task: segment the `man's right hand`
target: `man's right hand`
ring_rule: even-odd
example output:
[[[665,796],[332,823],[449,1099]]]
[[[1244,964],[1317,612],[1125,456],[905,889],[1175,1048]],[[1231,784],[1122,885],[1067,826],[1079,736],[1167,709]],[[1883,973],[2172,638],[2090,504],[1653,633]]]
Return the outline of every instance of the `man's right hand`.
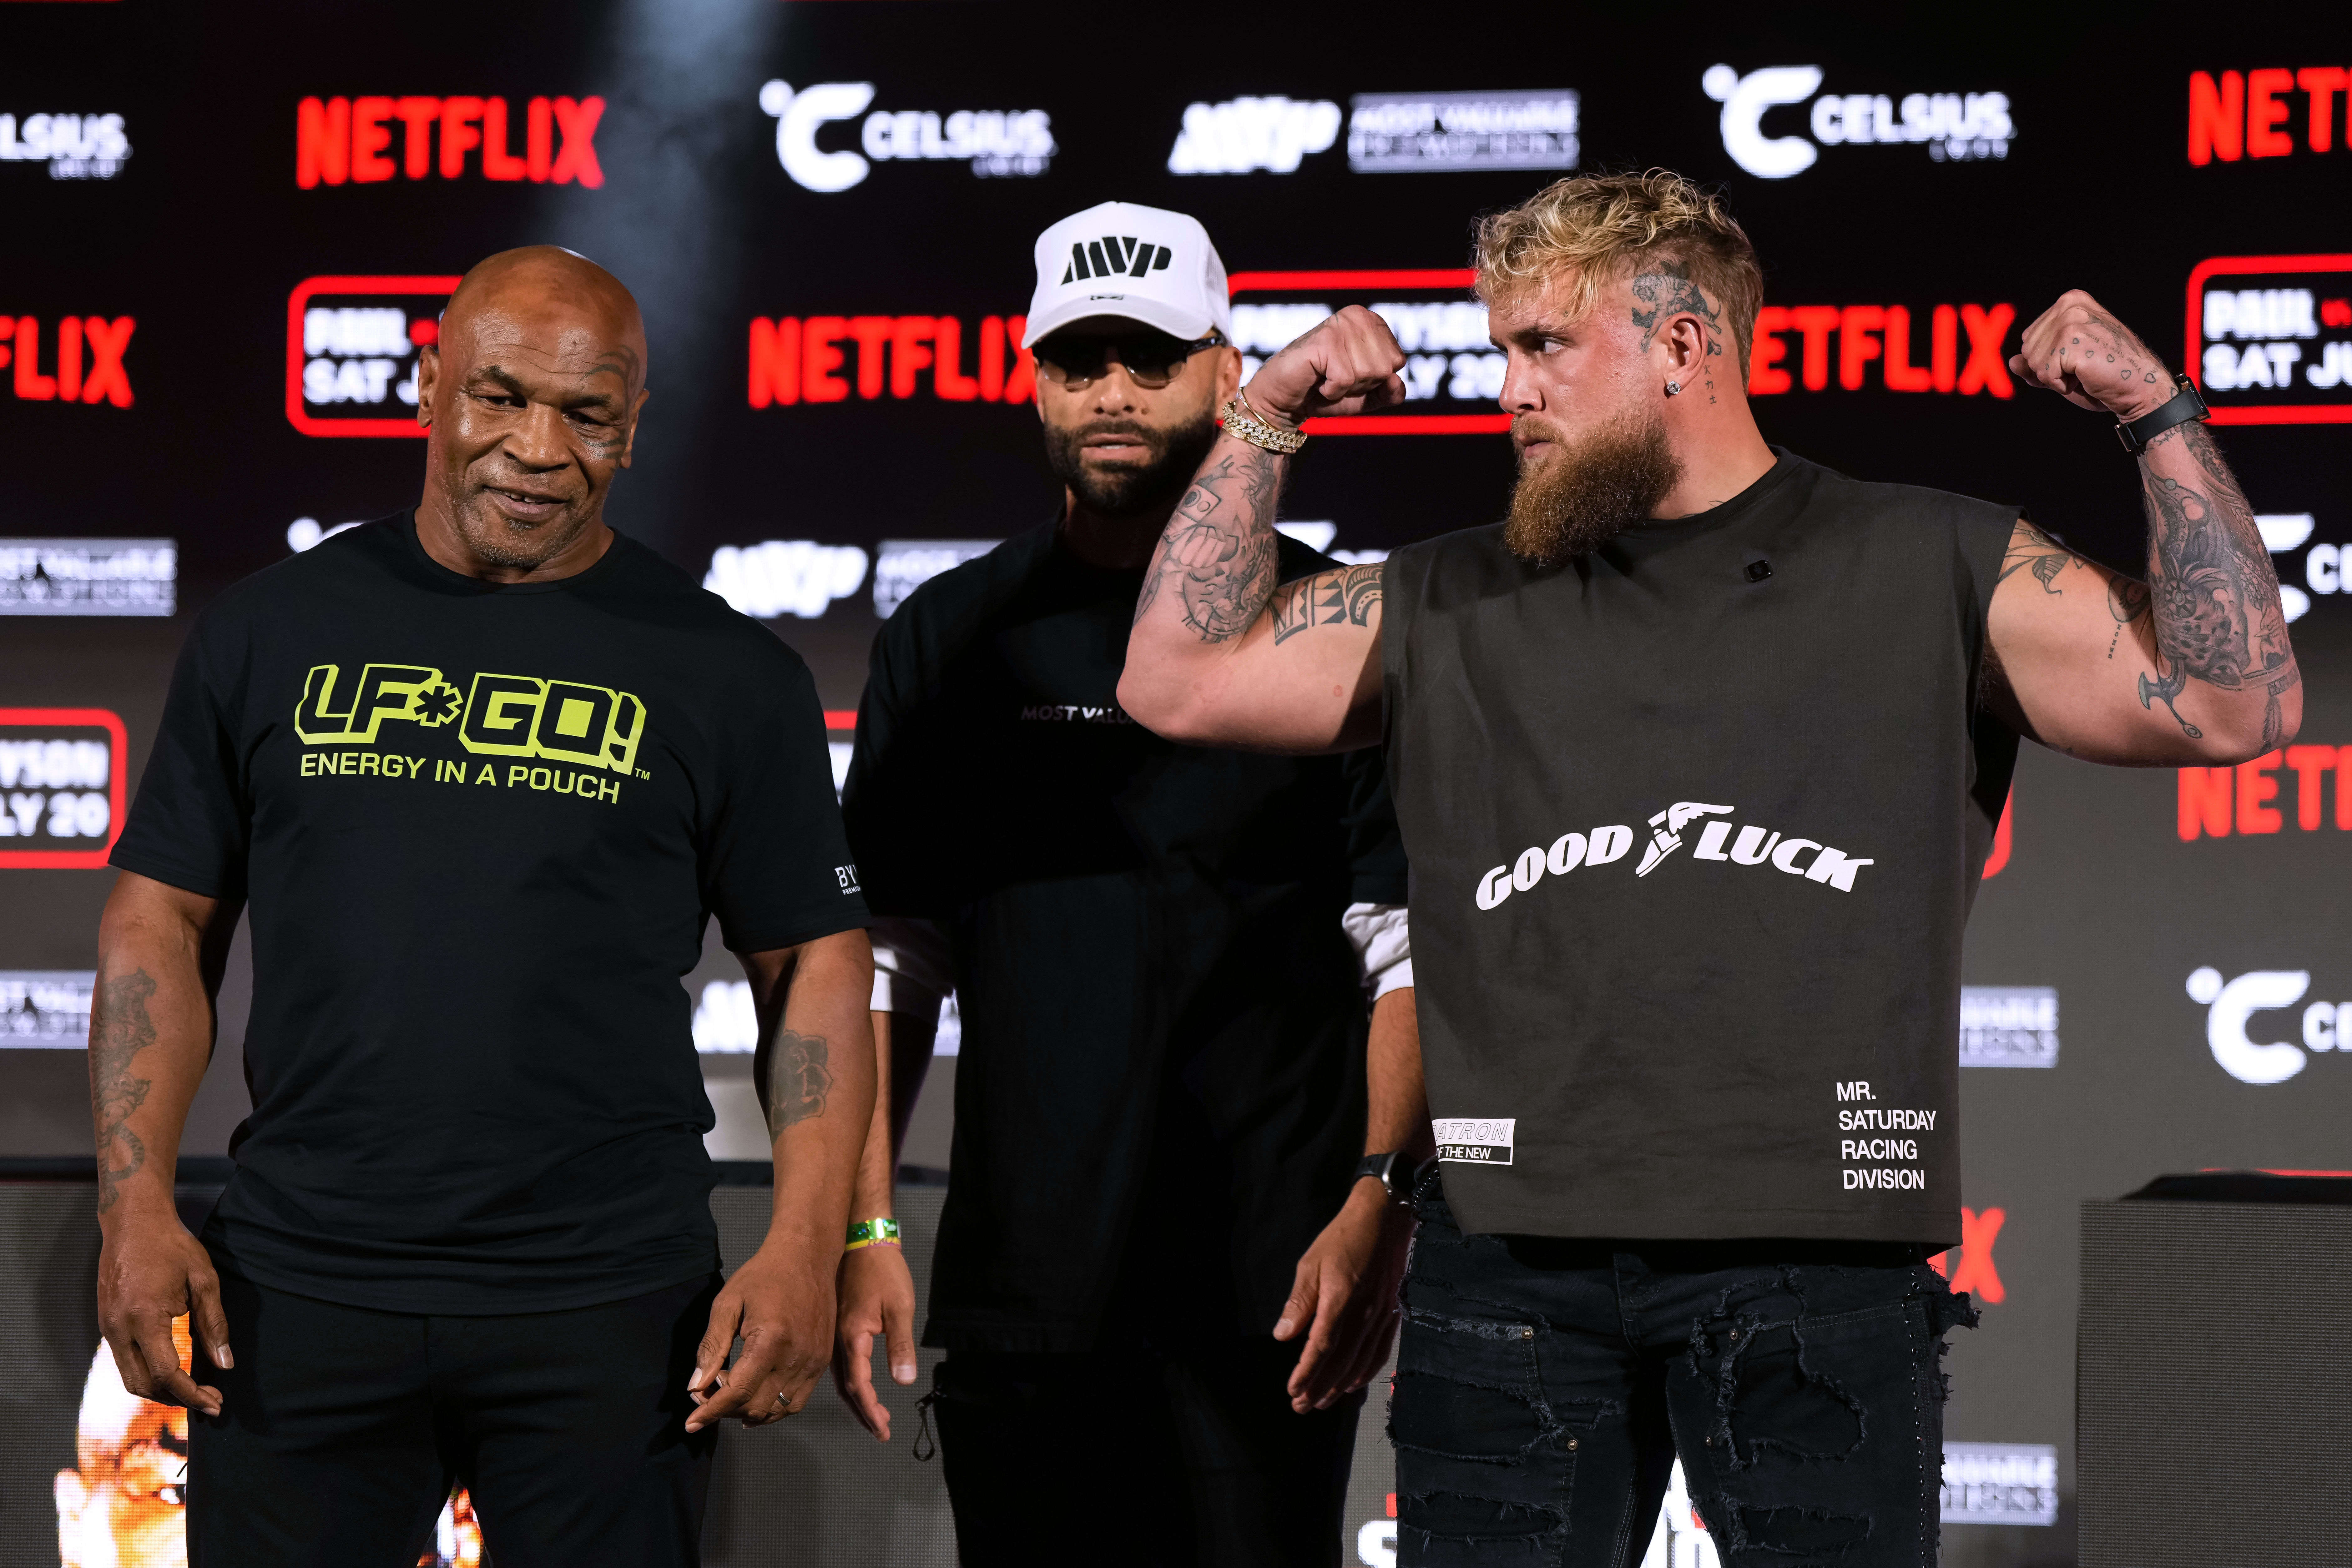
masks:
[[[134,1395],[218,1416],[224,1403],[218,1389],[198,1384],[181,1366],[172,1331],[173,1320],[190,1314],[193,1342],[203,1345],[214,1365],[233,1367],[227,1322],[220,1296],[218,1277],[205,1250],[170,1209],[139,1216],[118,1213],[106,1226],[99,1268],[98,1300],[100,1328],[127,1390]]]
[[[1406,359],[1385,321],[1360,306],[1350,305],[1323,321],[1265,362],[1244,390],[1250,405],[1262,415],[1295,425],[1310,416],[1358,415],[1403,401],[1404,389],[1400,374]]]

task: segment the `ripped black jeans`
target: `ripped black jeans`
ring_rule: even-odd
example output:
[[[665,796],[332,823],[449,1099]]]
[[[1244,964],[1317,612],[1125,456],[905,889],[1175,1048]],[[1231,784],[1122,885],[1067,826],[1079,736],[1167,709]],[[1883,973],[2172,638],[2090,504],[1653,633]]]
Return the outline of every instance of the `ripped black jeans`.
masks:
[[[1399,1563],[1405,1566],[1547,1564],[1631,1568],[1644,1555],[1678,1454],[1692,1500],[1727,1568],[1932,1568],[1937,1560],[1945,1332],[1977,1315],[1909,1246],[1816,1242],[1607,1242],[1463,1235],[1432,1184],[1419,1206],[1420,1226],[1402,1293],[1404,1314],[1389,1431],[1397,1451]]]

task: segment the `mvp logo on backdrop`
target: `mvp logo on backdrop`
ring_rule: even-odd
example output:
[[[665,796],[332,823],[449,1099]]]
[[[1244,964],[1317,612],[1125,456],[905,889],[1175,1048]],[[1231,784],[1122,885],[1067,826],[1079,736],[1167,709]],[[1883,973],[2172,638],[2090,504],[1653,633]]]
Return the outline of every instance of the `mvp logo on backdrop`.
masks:
[[[596,189],[604,180],[593,140],[606,104],[603,97],[529,99],[518,127],[507,97],[341,96],[331,99],[303,98],[298,109],[296,183],[299,188],[429,178],[458,179],[472,172],[489,181],[572,184]],[[522,138],[520,153],[512,143],[517,133]]]
[[[0,709],[0,868],[101,868],[120,832],[125,801],[126,729],[120,716],[109,710],[91,709]]]
[[[2205,396],[2217,425],[2352,423],[2352,254],[2213,258],[2194,268],[2188,283],[2185,363]]]
[[[2233,1078],[2252,1085],[2274,1085],[2295,1076],[2308,1064],[2305,1050],[2287,1042],[2257,1043],[2249,1031],[2255,1013],[2292,1007],[2304,1001],[2313,978],[2308,971],[2257,970],[2226,979],[2217,968],[2203,965],[2186,977],[2187,994],[2207,1011],[2206,1037],[2214,1060]],[[2302,1040],[2311,1052],[2322,1053],[2352,1052],[2352,1002],[2315,1000],[2302,1007]]]
[[[422,437],[425,433],[415,420],[417,357],[423,346],[437,341],[439,316],[459,280],[457,276],[329,276],[304,279],[289,296],[287,330],[286,414],[296,429],[308,436]]]
[[[1742,74],[1727,64],[1717,64],[1706,70],[1701,84],[1707,96],[1723,104],[1718,122],[1725,150],[1740,168],[1762,179],[1788,178],[1812,167],[1824,147],[1854,147],[1875,144],[1920,145],[1938,163],[2005,158],[2016,135],[2008,95],[2001,92],[1912,93],[1900,97],[1868,93],[1818,93],[1825,76],[1819,66],[1772,67]],[[1809,102],[1812,141],[1797,134],[1768,135],[1762,121],[1769,110]]]

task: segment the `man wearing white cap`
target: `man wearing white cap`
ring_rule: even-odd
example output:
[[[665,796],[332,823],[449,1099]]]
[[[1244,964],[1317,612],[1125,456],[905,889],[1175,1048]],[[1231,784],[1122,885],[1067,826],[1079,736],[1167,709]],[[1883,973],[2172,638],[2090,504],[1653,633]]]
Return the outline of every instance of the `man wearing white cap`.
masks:
[[[1361,1389],[1385,1363],[1409,1219],[1396,1205],[1427,1131],[1365,1100],[1365,1050],[1414,1058],[1410,967],[1400,960],[1404,873],[1377,757],[1259,758],[1168,743],[1126,718],[1114,698],[1143,569],[1240,379],[1223,267],[1199,222],[1176,213],[1111,202],[1065,219],[1041,236],[1027,332],[1048,459],[1065,488],[1052,519],[918,589],[877,637],[845,799],[845,819],[890,964],[876,998],[877,1026],[891,1031],[902,1107],[920,1084],[940,986],[954,986],[963,1021],[950,1193],[936,1261],[925,1342],[948,1350],[930,1396],[965,1564],[1097,1561],[1108,1550],[1153,1563],[1335,1563]],[[915,1356],[900,1327],[913,1297],[892,1248],[845,1276],[843,1384],[873,1428],[887,1433],[865,1366],[873,1334],[887,1331],[894,1373],[911,1382]],[[887,1166],[872,1158],[857,1213],[887,1213]],[[1330,564],[1286,537],[1279,569],[1287,579]]]

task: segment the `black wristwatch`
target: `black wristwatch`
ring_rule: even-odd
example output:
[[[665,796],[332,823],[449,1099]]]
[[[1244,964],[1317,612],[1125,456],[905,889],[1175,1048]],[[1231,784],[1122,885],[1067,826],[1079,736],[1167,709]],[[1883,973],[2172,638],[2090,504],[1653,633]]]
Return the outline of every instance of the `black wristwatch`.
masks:
[[[1423,1165],[1403,1150],[1365,1155],[1355,1170],[1355,1179],[1376,1178],[1381,1182],[1390,1202],[1399,1206],[1410,1206]]]
[[[2126,450],[2137,458],[2157,437],[2184,423],[2210,420],[2210,410],[2189,376],[2184,373],[2174,375],[2175,394],[2165,405],[2135,421],[2117,423],[2117,435]]]

